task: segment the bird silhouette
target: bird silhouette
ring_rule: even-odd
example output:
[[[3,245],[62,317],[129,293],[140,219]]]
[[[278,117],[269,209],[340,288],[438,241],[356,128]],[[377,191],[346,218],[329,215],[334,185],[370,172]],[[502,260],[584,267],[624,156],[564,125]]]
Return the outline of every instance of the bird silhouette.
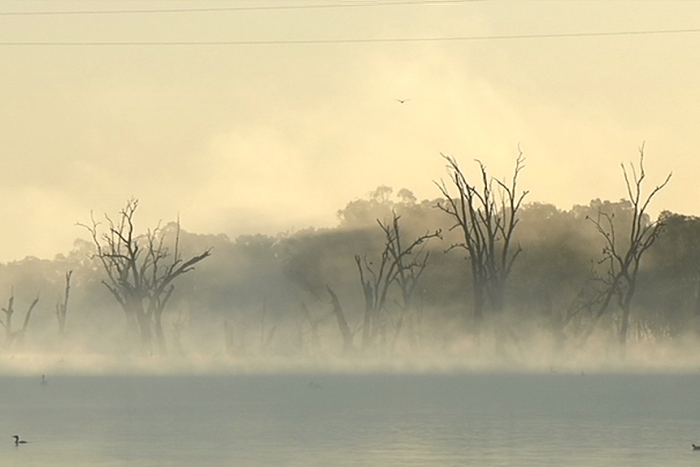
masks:
[[[411,100],[412,99],[394,99],[401,104],[403,104]]]
[[[18,435],[13,435],[14,441],[15,439],[14,444],[17,446],[21,444],[25,444],[28,442],[24,440],[23,439],[22,441]]]

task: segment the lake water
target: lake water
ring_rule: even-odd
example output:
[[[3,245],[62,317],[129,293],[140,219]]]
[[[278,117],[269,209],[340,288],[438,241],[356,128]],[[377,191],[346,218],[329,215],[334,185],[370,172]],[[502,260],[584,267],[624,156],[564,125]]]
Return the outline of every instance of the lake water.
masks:
[[[459,374],[314,374],[175,376],[47,376],[48,386],[41,387],[39,377],[0,377],[0,466],[200,466],[380,466],[694,466],[700,464],[700,451],[692,452],[691,443],[700,443],[700,375],[524,374],[463,373]],[[30,443],[14,446],[11,436],[18,433]]]

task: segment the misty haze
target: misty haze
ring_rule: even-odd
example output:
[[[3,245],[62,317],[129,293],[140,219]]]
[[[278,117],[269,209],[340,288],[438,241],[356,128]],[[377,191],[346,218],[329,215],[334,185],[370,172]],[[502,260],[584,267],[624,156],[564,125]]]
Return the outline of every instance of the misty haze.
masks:
[[[0,54],[8,67],[0,76],[1,215],[4,221],[0,246],[0,464],[16,466],[485,466],[685,466],[700,462],[700,234],[697,133],[700,66],[698,60],[700,3],[672,0],[665,2],[507,1],[175,0],[64,0],[25,2],[0,0]]]

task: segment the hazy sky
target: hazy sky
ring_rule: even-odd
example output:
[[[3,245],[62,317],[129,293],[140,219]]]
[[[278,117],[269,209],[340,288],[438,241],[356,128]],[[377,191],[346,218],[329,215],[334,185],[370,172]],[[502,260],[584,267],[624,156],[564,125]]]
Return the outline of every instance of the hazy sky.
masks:
[[[82,232],[74,223],[88,220],[91,213],[116,212],[130,196],[141,199],[140,218],[144,227],[180,216],[185,230],[201,233],[267,233],[335,224],[337,210],[381,185],[411,189],[421,199],[439,196],[433,182],[446,174],[440,152],[456,157],[469,172],[479,157],[496,177],[510,174],[519,144],[528,162],[520,182],[531,192],[528,201],[549,201],[564,209],[597,197],[615,200],[625,196],[619,163],[637,161],[639,145],[645,141],[649,184],[659,183],[672,170],[674,178],[652,207],[700,215],[700,53],[700,2],[663,0],[456,1],[284,0],[216,1],[0,0],[0,150],[2,235],[0,261],[67,252]],[[649,34],[586,35],[642,31]]]

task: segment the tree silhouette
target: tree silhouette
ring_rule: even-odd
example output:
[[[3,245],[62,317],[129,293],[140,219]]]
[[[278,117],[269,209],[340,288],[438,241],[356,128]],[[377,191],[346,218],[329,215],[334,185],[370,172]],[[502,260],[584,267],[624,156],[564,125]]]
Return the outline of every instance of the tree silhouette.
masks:
[[[651,222],[647,211],[651,201],[670,181],[672,174],[669,173],[664,181],[653,189],[644,197],[643,192],[643,183],[646,177],[644,166],[644,146],[639,148],[639,163],[637,167],[631,164],[628,168],[621,163],[628,199],[630,217],[625,226],[628,230],[627,238],[622,238],[614,220],[614,214],[602,211],[594,218],[589,216],[589,219],[604,241],[603,256],[600,262],[606,268],[601,280],[605,285],[605,295],[589,330],[584,336],[584,343],[600,317],[608,311],[611,302],[614,298],[622,313],[618,335],[618,341],[624,354],[628,333],[633,300],[637,287],[639,270],[642,258],[647,250],[654,244],[662,230],[664,223],[661,217]]]
[[[518,177],[524,166],[524,159],[521,151],[517,158],[512,178],[509,183],[490,177],[484,164],[477,160],[480,171],[480,186],[469,181],[454,158],[443,155],[453,188],[458,192],[453,197],[444,181],[436,183],[445,199],[436,206],[455,221],[452,229],[458,229],[461,234],[461,240],[450,248],[462,248],[467,251],[471,269],[473,296],[473,321],[475,334],[478,338],[481,333],[486,308],[488,303],[494,319],[498,319],[504,308],[506,284],[514,263],[521,251],[521,247],[512,245],[514,231],[518,222],[518,212],[528,191],[524,191],[518,194],[517,183]],[[498,335],[507,329],[504,322],[494,326],[498,342],[503,340]]]
[[[179,222],[171,248],[165,245],[165,236],[159,226],[143,235],[137,235],[135,231],[135,213],[138,207],[138,200],[130,199],[119,213],[118,218],[114,220],[106,215],[107,231],[101,234],[99,230],[100,225],[93,219],[91,225],[80,224],[89,231],[97,251],[94,256],[100,260],[106,277],[102,282],[121,306],[126,316],[128,328],[138,332],[142,354],[152,354],[154,338],[162,355],[167,352],[162,324],[162,314],[175,288],[173,281],[179,276],[193,270],[195,265],[211,255],[211,249],[207,249],[200,254],[184,260],[179,249]]]

